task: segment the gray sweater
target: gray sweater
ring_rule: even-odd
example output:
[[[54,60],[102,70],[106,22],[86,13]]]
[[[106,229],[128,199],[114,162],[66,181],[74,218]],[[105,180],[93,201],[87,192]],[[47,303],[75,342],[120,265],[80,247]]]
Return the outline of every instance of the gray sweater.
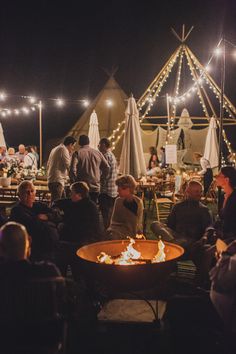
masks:
[[[110,227],[109,226],[108,230],[112,235],[112,239],[126,239],[128,235],[131,237],[135,237],[137,233],[141,233],[143,229],[143,203],[141,199],[134,195],[134,199],[138,206],[137,212],[137,216],[131,211],[123,205],[124,199],[119,197],[115,201]]]

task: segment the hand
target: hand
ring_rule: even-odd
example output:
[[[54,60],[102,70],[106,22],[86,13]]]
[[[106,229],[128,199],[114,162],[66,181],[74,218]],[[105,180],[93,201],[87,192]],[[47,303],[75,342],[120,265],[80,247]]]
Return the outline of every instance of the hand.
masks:
[[[48,221],[48,216],[45,214],[38,214],[37,217],[38,219],[44,221]]]

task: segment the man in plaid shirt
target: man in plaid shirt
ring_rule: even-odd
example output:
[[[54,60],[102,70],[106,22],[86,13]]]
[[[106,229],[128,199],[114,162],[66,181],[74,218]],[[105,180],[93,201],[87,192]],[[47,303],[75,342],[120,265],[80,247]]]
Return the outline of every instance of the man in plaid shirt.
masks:
[[[99,143],[99,149],[106,159],[108,163],[110,168],[109,172],[107,176],[102,176],[100,181],[101,187],[99,199],[99,204],[103,219],[104,227],[105,229],[109,228],[111,216],[113,208],[114,202],[117,196],[117,187],[115,183],[117,176],[117,164],[116,159],[114,155],[110,149],[110,140],[107,138],[102,138]]]

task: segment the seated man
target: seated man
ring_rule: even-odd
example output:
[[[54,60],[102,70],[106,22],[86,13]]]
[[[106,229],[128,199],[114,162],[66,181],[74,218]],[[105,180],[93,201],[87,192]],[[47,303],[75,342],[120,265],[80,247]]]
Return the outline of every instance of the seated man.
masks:
[[[210,212],[207,207],[203,205],[200,201],[203,189],[201,184],[196,181],[190,181],[186,189],[186,200],[176,204],[173,208],[167,220],[167,227],[157,222],[152,223],[151,227],[153,232],[158,235],[163,235],[163,238],[167,241],[175,241],[183,246],[187,252],[191,252],[191,249],[194,243],[200,239],[203,235],[206,228],[212,224],[212,218]]]
[[[63,213],[63,221],[60,232],[61,240],[59,250],[58,250],[56,262],[63,275],[66,276],[67,266],[70,265],[75,280],[78,274],[77,267],[78,260],[75,252],[82,246],[94,242],[99,241],[101,238],[98,209],[96,205],[89,197],[89,186],[84,182],[75,182],[71,187],[71,199],[63,199],[55,201],[52,208],[59,208]]]
[[[23,279],[45,278],[60,276],[59,272],[55,265],[51,263],[46,263],[42,262],[33,264],[28,259],[30,255],[31,241],[25,227],[19,223],[13,222],[9,222],[0,228],[0,254],[1,258],[0,269],[0,280],[5,280],[14,278],[16,279],[25,278]]]
[[[32,239],[32,251],[31,260],[41,260],[52,259],[55,247],[59,238],[57,230],[55,224],[52,223],[53,217],[52,210],[44,204],[40,202],[35,202],[35,198],[36,194],[35,188],[32,182],[28,181],[22,181],[18,187],[19,203],[12,208],[10,216],[10,220],[18,222],[24,225]]]
[[[59,208],[63,213],[63,223],[61,229],[61,237],[64,241],[73,242],[82,245],[97,241],[99,242],[100,236],[99,213],[95,203],[89,198],[89,189],[88,185],[84,182],[76,182],[71,185],[71,199],[61,199],[54,202],[53,208]]]

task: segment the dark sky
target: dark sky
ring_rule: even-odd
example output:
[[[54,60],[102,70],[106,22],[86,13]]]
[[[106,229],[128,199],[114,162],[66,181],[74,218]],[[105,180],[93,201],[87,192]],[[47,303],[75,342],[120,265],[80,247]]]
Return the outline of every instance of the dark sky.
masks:
[[[1,3],[0,20],[0,42],[1,46],[0,65],[0,89],[11,95],[2,106],[7,107],[23,106],[26,102],[13,96],[33,94],[43,98],[60,96],[73,99],[94,98],[108,78],[103,69],[110,69],[117,66],[116,79],[127,94],[132,91],[138,99],[168,57],[179,44],[170,31],[170,27],[174,27],[180,33],[183,22],[187,27],[195,27],[187,43],[202,62],[206,62],[223,31],[228,40],[236,43],[236,5],[234,1],[213,0],[181,1],[143,1],[139,3],[135,1],[64,1],[62,5],[57,1],[10,1]],[[83,111],[80,105],[69,104],[62,110],[52,107],[52,103],[46,101],[43,115],[44,123],[44,140],[60,136],[66,133]],[[22,142],[29,144],[38,144],[38,136],[37,113],[29,116],[0,118],[8,144],[15,146]],[[236,104],[236,65],[230,59],[226,69],[226,92]],[[216,78],[219,73],[217,66]]]

